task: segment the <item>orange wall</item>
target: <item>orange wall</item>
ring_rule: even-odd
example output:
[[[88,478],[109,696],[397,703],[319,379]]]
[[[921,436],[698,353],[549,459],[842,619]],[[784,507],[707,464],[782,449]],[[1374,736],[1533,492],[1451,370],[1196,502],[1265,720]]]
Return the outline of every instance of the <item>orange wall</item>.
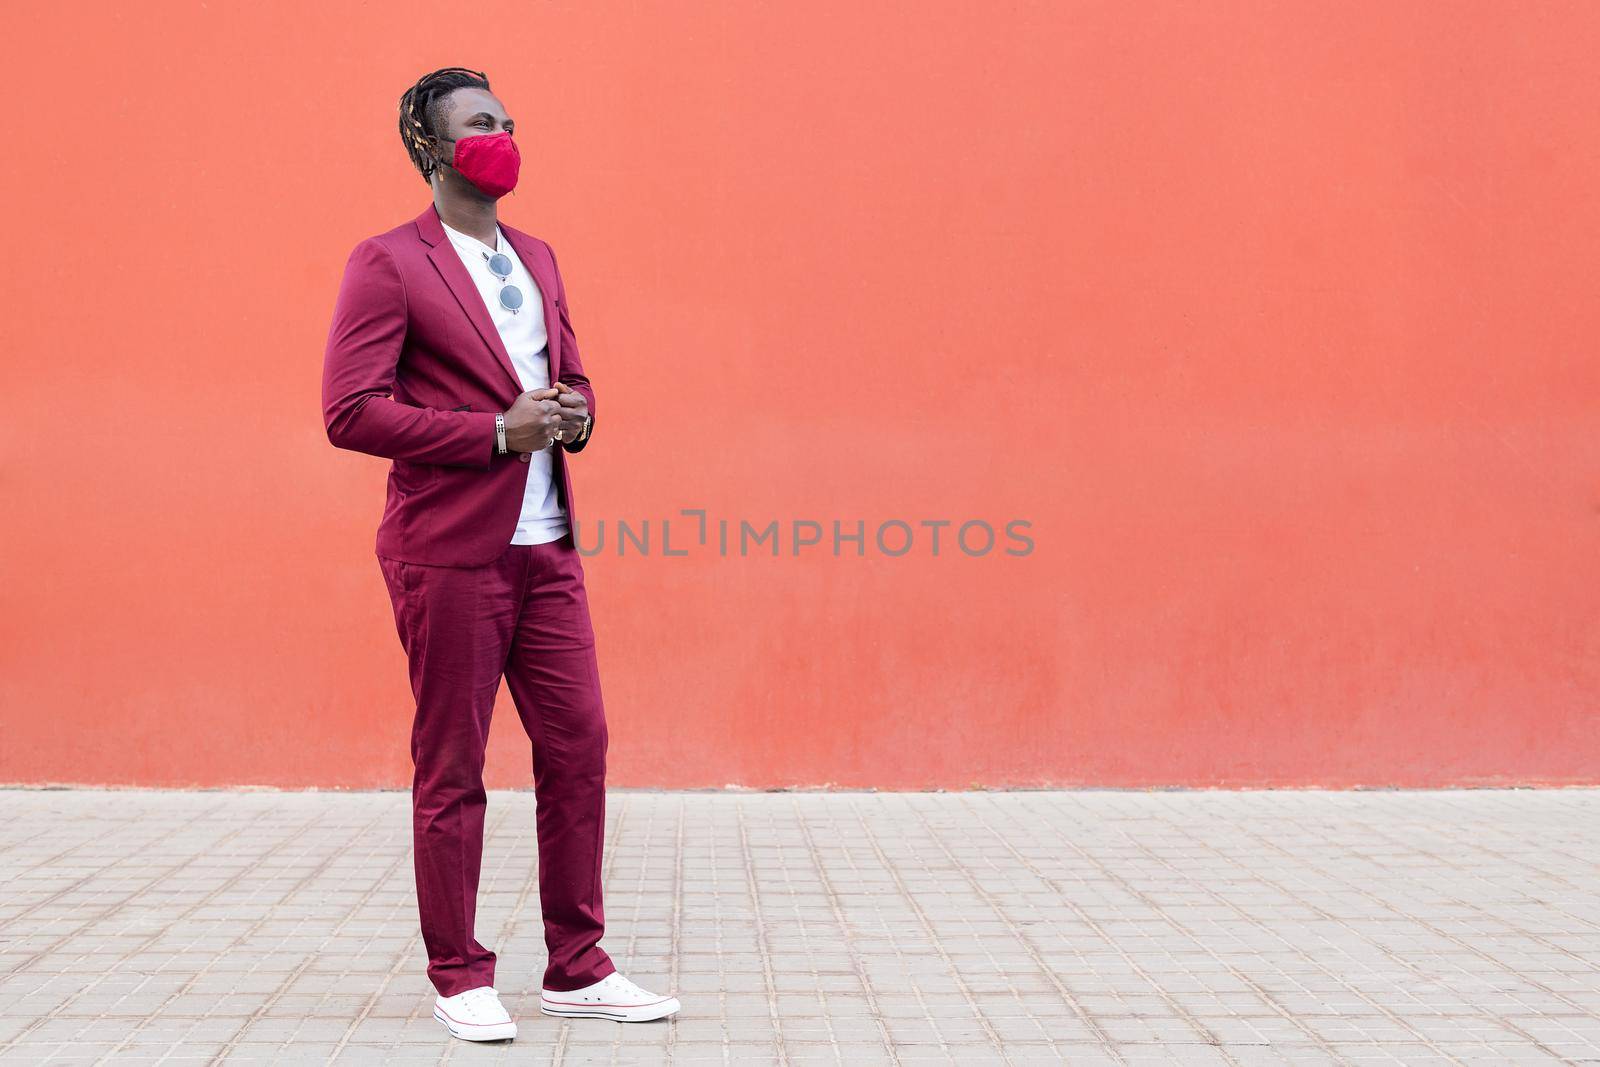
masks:
[[[9,71],[4,419],[0,782],[408,786],[409,690],[372,544],[387,463],[330,447],[318,411],[321,354],[339,274],[354,242],[411,217],[428,202],[395,133],[395,99],[420,72],[458,62],[486,70],[519,126],[524,182],[501,214],[557,249],[603,420],[575,470],[586,518],[653,522],[653,554],[587,560],[618,785],[1034,786],[1600,782],[1600,366],[1596,363],[1600,9],[1591,4],[960,3],[632,4],[453,5],[385,3],[11,5],[1,18]],[[698,506],[716,520],[1030,521],[1030,555],[911,552],[764,557],[659,554],[659,520]],[[503,692],[490,754],[491,785],[526,785],[529,749]]]

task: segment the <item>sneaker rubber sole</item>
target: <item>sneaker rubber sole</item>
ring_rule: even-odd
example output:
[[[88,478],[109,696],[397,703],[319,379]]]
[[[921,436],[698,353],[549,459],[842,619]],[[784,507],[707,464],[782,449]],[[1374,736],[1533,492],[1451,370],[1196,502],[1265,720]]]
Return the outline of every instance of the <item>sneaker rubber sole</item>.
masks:
[[[674,1014],[680,1010],[680,1004],[676,997],[667,997],[642,1005],[596,1004],[551,1001],[541,996],[541,1011],[548,1015],[571,1018],[598,1018],[621,1022],[645,1022],[657,1020]]]
[[[517,1030],[515,1021],[491,1024],[474,1024],[451,1019],[436,1005],[433,1012],[434,1017],[442,1023],[453,1036],[470,1041],[495,1041],[515,1038]]]

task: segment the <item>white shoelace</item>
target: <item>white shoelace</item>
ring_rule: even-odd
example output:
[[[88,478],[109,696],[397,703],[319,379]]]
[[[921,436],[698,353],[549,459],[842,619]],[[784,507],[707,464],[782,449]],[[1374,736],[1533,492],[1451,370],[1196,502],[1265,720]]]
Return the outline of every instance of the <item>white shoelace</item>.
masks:
[[[635,984],[629,979],[614,971],[608,978],[616,988],[628,995],[640,998],[648,998],[654,996]]]
[[[487,1001],[497,1001],[497,995],[492,987],[477,987],[465,993],[464,1004],[470,1005]]]

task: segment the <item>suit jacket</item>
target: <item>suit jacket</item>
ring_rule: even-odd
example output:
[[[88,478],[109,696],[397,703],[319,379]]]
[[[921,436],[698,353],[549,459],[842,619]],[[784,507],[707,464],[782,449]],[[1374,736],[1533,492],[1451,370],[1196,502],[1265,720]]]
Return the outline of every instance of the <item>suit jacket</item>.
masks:
[[[415,219],[358,243],[347,260],[323,357],[322,404],[328,438],[334,446],[392,459],[386,502],[375,540],[377,554],[418,564],[472,566],[494,561],[509,545],[519,516],[530,466],[514,454],[496,455],[494,414],[507,410],[523,388],[482,297],[444,231],[432,202]],[[561,380],[586,397],[591,417],[595,411],[595,394],[582,366],[558,266],[548,243],[501,222],[500,228],[536,282],[546,318],[551,382]],[[580,451],[584,445],[554,445],[553,479],[570,524],[576,521],[566,453]]]

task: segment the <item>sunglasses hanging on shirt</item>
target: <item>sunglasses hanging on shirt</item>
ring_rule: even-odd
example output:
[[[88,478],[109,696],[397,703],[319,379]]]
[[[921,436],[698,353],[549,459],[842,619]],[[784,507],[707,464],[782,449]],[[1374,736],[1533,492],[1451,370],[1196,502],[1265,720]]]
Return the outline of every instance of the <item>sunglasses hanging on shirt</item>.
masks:
[[[514,313],[518,313],[525,300],[520,288],[507,282],[513,268],[512,261],[507,255],[497,252],[492,255],[486,252],[481,252],[485,259],[491,272],[501,281],[502,287],[499,292],[499,301],[502,307]]]

